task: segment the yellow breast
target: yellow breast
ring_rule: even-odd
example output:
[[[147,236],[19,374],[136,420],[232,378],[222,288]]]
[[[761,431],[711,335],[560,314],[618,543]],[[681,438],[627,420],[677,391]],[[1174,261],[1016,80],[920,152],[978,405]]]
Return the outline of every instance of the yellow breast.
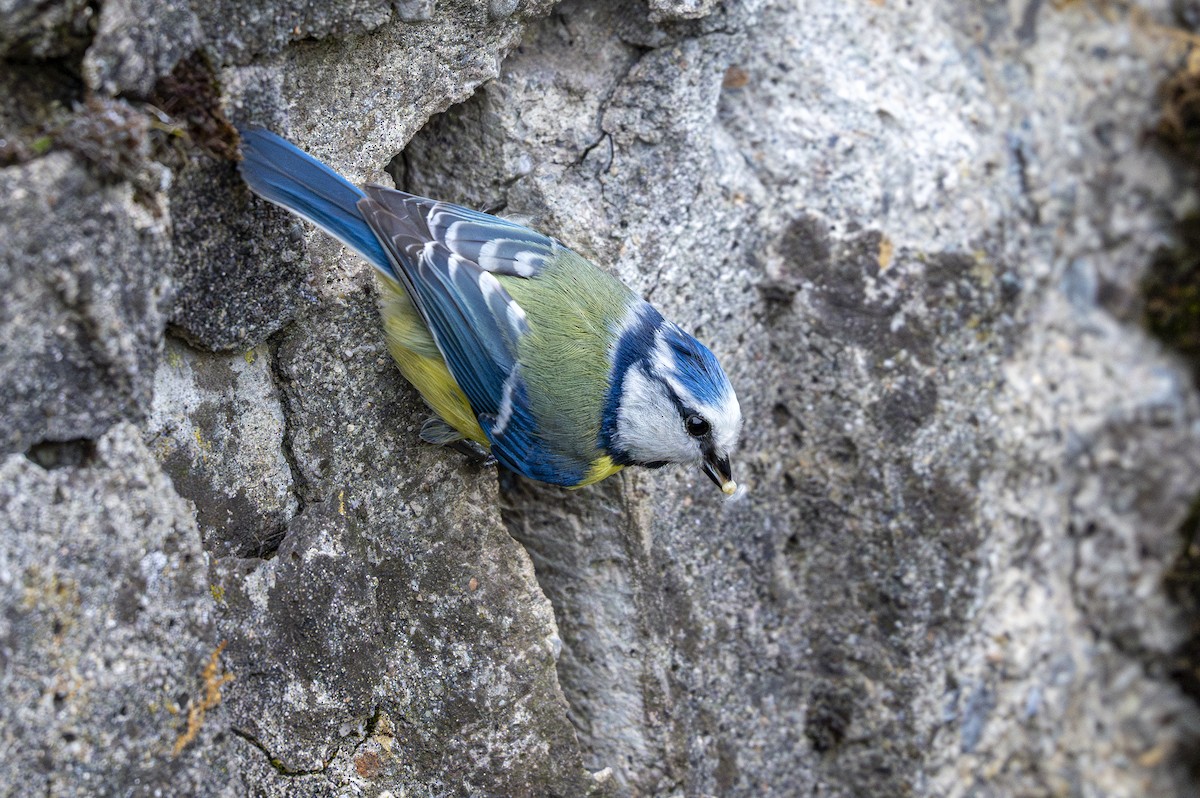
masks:
[[[432,410],[463,436],[489,449],[489,441],[478,423],[465,395],[452,376],[430,333],[403,288],[393,280],[381,277],[381,311],[389,351],[405,378],[415,387]]]

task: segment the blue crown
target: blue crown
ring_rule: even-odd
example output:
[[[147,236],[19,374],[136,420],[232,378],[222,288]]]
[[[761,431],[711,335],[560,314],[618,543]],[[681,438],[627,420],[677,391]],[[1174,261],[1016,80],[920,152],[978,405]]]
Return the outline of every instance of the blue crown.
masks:
[[[668,345],[674,361],[674,372],[679,381],[697,400],[711,406],[717,406],[733,391],[727,377],[712,352],[700,342],[669,321],[663,328],[663,339]]]

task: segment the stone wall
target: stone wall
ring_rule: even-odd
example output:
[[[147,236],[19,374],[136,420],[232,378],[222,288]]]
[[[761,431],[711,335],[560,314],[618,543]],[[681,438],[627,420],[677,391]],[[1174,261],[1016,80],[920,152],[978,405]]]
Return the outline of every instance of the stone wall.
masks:
[[[0,5],[0,558],[0,791],[15,795],[414,796],[1192,796],[1200,779],[1200,551],[1188,547],[1200,521],[1200,398],[1191,364],[1144,329],[1145,274],[1171,251],[1173,225],[1196,205],[1195,173],[1150,134],[1163,112],[1158,87],[1184,64],[1194,4],[691,0],[523,1],[61,0]],[[386,356],[370,268],[331,239],[249,195],[236,175],[234,123],[270,125],[356,182],[379,182],[473,206],[498,205],[606,266],[712,347],[737,386],[748,424],[734,470],[749,496],[727,504],[697,470],[631,471],[576,493],[532,484],[418,442],[425,410]],[[1180,312],[1200,318],[1185,278]]]

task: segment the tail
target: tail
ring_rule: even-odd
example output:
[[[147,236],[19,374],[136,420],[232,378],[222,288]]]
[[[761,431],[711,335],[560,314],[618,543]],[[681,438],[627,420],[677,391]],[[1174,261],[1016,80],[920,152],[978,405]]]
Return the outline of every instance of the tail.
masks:
[[[330,168],[280,137],[262,128],[254,127],[240,130],[243,160],[239,163],[239,170],[245,182],[259,196],[308,220],[356,251],[383,273],[390,276],[392,272],[387,255],[357,208],[357,202],[366,195]]]

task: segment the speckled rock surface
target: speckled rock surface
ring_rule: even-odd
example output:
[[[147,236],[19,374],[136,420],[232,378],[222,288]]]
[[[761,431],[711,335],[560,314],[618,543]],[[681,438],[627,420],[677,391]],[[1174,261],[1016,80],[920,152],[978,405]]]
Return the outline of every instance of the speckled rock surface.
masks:
[[[165,326],[169,287],[165,266],[169,248],[165,221],[136,199],[128,182],[110,186],[99,181],[71,153],[59,152],[0,171],[0,189],[5,199],[0,208],[0,222],[5,230],[0,276],[7,293],[0,315],[0,405],[4,422],[0,430],[0,451],[23,451],[41,440],[95,439],[117,420],[140,415],[151,398],[153,366]]]
[[[285,421],[282,405],[271,372],[271,352],[265,344],[245,351],[239,358],[210,354],[169,338],[155,377],[154,398],[146,425],[147,443],[178,490],[193,502],[196,520],[208,551],[216,554],[261,557],[276,549],[299,505],[291,467],[284,449]]]
[[[0,6],[0,56],[19,60],[56,58],[79,52],[88,45],[95,13],[95,9],[85,0],[65,0],[57,2],[35,4],[14,0],[5,0]]]
[[[252,348],[293,320],[303,307],[313,303],[303,256],[303,237],[293,219],[282,210],[264,203],[257,203],[240,193],[240,179],[231,163],[199,155],[176,173],[169,200],[171,216],[174,222],[172,240],[175,256],[175,294],[170,323],[182,338],[208,350],[234,350]]]
[[[1180,565],[1200,493],[1200,395],[1187,368],[1138,324],[1142,277],[1177,217],[1195,206],[1195,177],[1145,142],[1159,110],[1156,88],[1185,55],[1172,4],[960,3],[561,2],[106,3],[0,8],[0,245],[0,446],[11,455],[0,464],[0,783],[47,794],[657,796],[1194,796],[1200,755],[1195,592]],[[748,424],[735,468],[749,495],[725,504],[699,472],[634,470],[577,493],[535,485],[419,443],[423,409],[385,354],[369,268],[327,238],[248,195],[235,177],[230,121],[275,127],[349,176],[506,212],[539,227],[610,268],[715,349],[738,389]]]
[[[131,424],[118,424],[88,447],[47,468],[20,454],[8,455],[0,465],[0,592],[5,610],[0,617],[0,655],[5,700],[0,705],[0,751],[5,759],[5,793],[75,796],[107,794],[237,794],[236,758],[219,742],[228,735],[222,722],[188,710],[200,706],[206,694],[205,667],[215,661],[210,681],[218,691],[222,667],[205,557],[189,505],[177,496]]]

